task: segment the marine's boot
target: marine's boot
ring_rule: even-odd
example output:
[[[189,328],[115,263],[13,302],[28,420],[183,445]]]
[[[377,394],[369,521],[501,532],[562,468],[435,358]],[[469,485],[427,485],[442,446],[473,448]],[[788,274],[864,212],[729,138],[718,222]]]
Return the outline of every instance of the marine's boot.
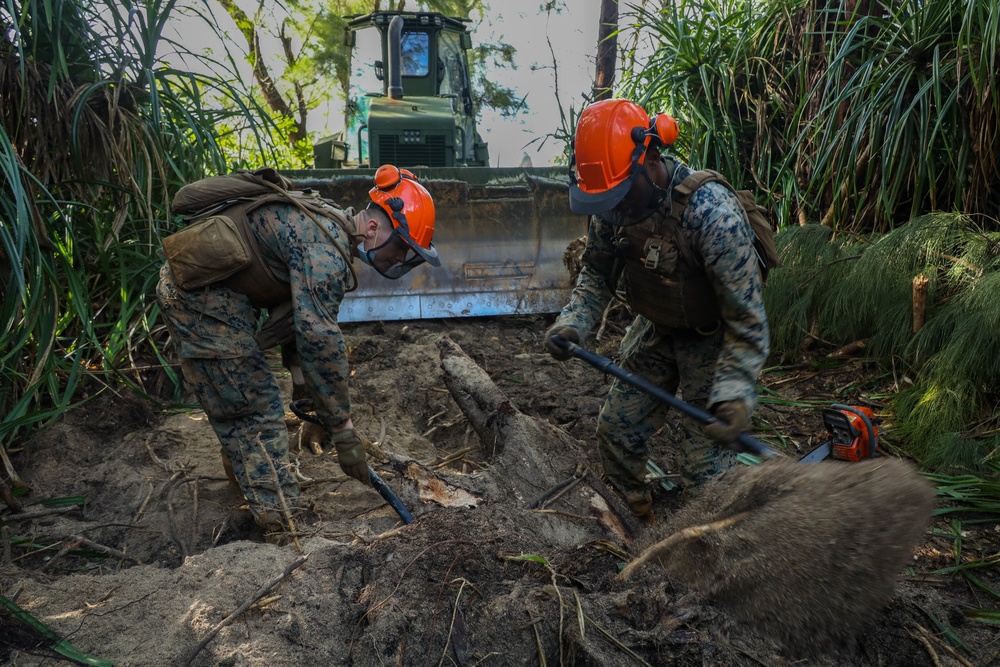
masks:
[[[224,470],[229,481],[229,485],[231,490],[236,493],[242,495],[242,490],[236,478],[230,461],[223,448],[221,451],[222,462]]]
[[[647,490],[644,491],[634,490],[623,493],[623,498],[628,506],[638,519],[642,523],[648,526],[655,524],[655,516],[652,511],[653,501],[651,491]]]
[[[271,510],[258,510],[253,513],[255,522],[262,532],[265,542],[281,546],[287,544],[288,534],[287,529],[278,512]]]

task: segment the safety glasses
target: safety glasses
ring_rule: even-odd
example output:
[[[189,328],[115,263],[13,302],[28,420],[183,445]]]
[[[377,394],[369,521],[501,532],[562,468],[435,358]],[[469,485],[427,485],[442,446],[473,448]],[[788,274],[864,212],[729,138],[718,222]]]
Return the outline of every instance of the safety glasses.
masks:
[[[386,241],[372,249],[365,251],[369,264],[384,277],[391,279],[398,279],[425,261],[433,266],[440,266],[440,260],[436,249],[431,243],[429,248],[423,248],[410,236],[409,229],[403,209],[403,199],[393,197],[386,202],[393,212],[393,217],[398,223]],[[367,207],[382,210],[372,203]]]

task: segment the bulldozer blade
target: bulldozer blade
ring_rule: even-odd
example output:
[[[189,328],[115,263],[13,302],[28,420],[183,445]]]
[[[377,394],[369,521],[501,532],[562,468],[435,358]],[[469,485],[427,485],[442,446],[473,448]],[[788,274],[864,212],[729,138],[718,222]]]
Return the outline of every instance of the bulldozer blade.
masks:
[[[568,186],[565,168],[507,168],[465,167],[411,169],[434,198],[436,213],[434,243],[441,258],[441,267],[421,266],[397,280],[386,280],[372,271],[358,271],[359,285],[342,303],[339,315],[340,322],[353,322],[547,313],[557,312],[569,299],[572,287],[570,274],[562,258],[570,242],[586,234],[587,217],[573,215],[568,206]],[[302,188],[310,188],[343,207],[366,205],[372,182],[372,170],[301,170],[282,172]]]

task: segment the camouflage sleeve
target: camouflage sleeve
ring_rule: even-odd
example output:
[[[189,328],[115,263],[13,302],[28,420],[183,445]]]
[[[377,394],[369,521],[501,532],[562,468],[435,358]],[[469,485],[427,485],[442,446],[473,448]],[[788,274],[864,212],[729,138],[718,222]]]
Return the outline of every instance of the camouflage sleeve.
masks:
[[[762,286],[754,252],[752,230],[734,193],[716,182],[701,187],[691,198],[688,210],[689,220],[696,228],[696,244],[704,261],[707,274],[717,294],[725,328],[722,348],[719,355],[709,405],[725,401],[742,400],[751,412],[755,407],[757,399],[756,383],[769,352],[769,330],[762,297]]]
[[[588,229],[587,241],[583,255],[583,266],[579,274],[569,302],[562,310],[555,323],[571,327],[578,331],[581,341],[585,341],[595,323],[599,321],[605,308],[612,297],[612,291],[608,283],[613,270],[614,259],[612,240],[613,229],[596,217],[592,217]]]
[[[349,371],[346,343],[337,320],[346,285],[350,279],[349,269],[345,260],[330,242],[308,242],[298,246],[298,251],[289,266],[296,331],[296,345],[305,382],[315,400],[318,415],[328,431],[340,426],[351,417],[351,408],[348,383]]]

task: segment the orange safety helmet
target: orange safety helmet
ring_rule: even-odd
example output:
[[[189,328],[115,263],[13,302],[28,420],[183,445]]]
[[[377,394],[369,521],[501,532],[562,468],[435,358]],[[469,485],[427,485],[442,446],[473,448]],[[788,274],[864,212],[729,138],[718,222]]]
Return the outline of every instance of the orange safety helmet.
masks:
[[[609,99],[597,102],[585,108],[579,118],[573,142],[573,156],[571,160],[569,197],[571,210],[575,213],[585,215],[596,215],[612,209],[624,199],[638,175],[645,173],[644,161],[647,149],[651,146],[669,146],[677,139],[679,132],[677,121],[667,114],[657,114],[652,117],[638,104],[624,99]]]
[[[393,233],[387,241],[376,248],[366,252],[370,261],[379,249],[394,241],[396,236],[402,238],[411,249],[406,260],[386,270],[377,269],[387,278],[398,278],[419,264],[427,262],[433,266],[440,266],[440,259],[432,241],[435,219],[435,208],[431,195],[418,181],[413,172],[390,165],[383,165],[377,169],[374,179],[374,187],[368,192],[372,203],[368,207],[377,206],[386,213],[393,227]]]

